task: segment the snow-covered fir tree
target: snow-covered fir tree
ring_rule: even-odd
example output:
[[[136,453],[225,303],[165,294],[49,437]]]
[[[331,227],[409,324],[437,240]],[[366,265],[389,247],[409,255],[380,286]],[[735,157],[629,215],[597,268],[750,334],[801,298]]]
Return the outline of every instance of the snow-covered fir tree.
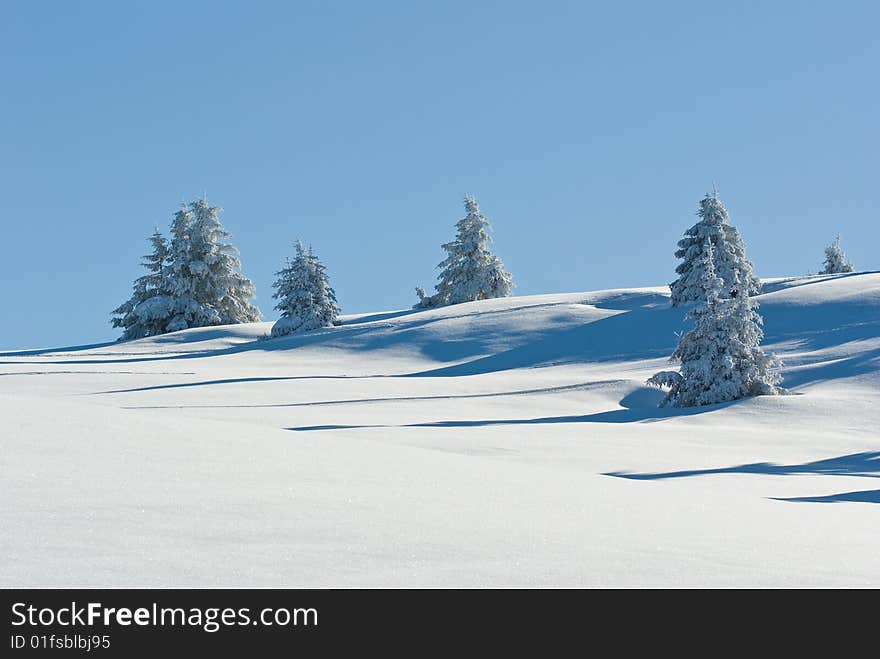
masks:
[[[240,272],[241,264],[237,249],[228,240],[232,235],[221,225],[218,214],[221,208],[207,205],[207,200],[203,198],[191,203],[190,208],[193,215],[192,236],[193,258],[205,265],[200,269],[203,274],[200,281],[205,298],[217,311],[221,324],[229,324],[254,322],[260,319],[262,313],[249,301],[255,297],[255,288],[252,282]]]
[[[752,265],[747,258],[744,244],[736,228],[729,224],[728,213],[718,197],[717,190],[701,199],[698,213],[699,221],[685,232],[684,236],[679,242],[675,257],[684,260],[675,268],[679,277],[670,285],[672,306],[692,301],[705,301],[707,297],[702,269],[704,245],[709,241],[715,252],[715,267],[717,276],[724,281],[721,297],[751,296],[760,291],[760,280],[752,273]]]
[[[756,309],[757,303],[747,295],[724,297],[728,288],[715,271],[715,249],[708,238],[703,247],[700,263],[701,287],[706,293],[706,300],[687,313],[694,321],[694,327],[681,338],[670,359],[680,362],[680,372],[666,371],[655,374],[647,383],[669,389],[660,406],[687,407],[720,403],[749,396],[777,394],[781,391],[777,386],[780,381],[777,369],[781,363],[773,356],[765,354],[759,344],[763,337],[762,320]]]
[[[272,297],[278,300],[275,309],[281,312],[281,316],[271,329],[271,335],[275,337],[334,325],[340,310],[324,266],[310,248],[307,253],[300,241],[296,241],[294,260],[288,259],[285,268],[276,273],[277,278],[273,285],[275,292]]]
[[[112,326],[125,328],[120,340],[136,339],[161,333],[161,329],[148,317],[139,313],[145,309],[142,305],[147,301],[162,294],[164,272],[169,253],[167,242],[157,227],[149,239],[152,246],[152,252],[143,257],[142,265],[148,272],[134,281],[132,297],[113,311]]]
[[[162,295],[146,306],[144,313],[154,317],[157,322],[164,322],[163,332],[170,332],[195,327],[219,324],[219,316],[212,308],[197,301],[197,273],[192,267],[194,261],[191,236],[193,220],[190,210],[186,204],[182,203],[180,209],[175,213],[170,230],[171,237],[169,253],[169,264]]]
[[[237,250],[228,240],[230,236],[218,219],[219,207],[211,206],[202,198],[182,207],[175,216],[171,230],[170,265],[167,289],[171,302],[172,317],[165,330],[170,331],[196,327],[259,321],[260,312],[250,301],[256,292],[250,280],[238,271],[241,266]]]
[[[818,274],[833,274],[854,272],[852,263],[848,261],[845,254],[840,245],[840,236],[838,234],[833,242],[825,248],[825,252],[824,269]]]
[[[511,275],[505,270],[502,261],[490,252],[488,247],[491,240],[489,235],[490,225],[472,196],[468,195],[463,199],[467,215],[456,224],[457,232],[454,240],[441,246],[447,253],[447,258],[437,266],[441,268],[434,294],[429,296],[420,286],[416,291],[420,299],[414,308],[426,308],[479,300],[509,296],[512,288]]]
[[[150,273],[141,284],[135,281],[135,295],[113,313],[122,317],[113,320],[114,326],[125,327],[124,339],[156,335],[188,328],[257,321],[261,312],[249,301],[254,295],[253,283],[239,271],[241,266],[235,247],[228,242],[229,235],[218,219],[219,208],[208,205],[204,198],[188,204],[183,204],[172,220],[170,245],[157,233],[153,238],[155,251],[148,266]]]

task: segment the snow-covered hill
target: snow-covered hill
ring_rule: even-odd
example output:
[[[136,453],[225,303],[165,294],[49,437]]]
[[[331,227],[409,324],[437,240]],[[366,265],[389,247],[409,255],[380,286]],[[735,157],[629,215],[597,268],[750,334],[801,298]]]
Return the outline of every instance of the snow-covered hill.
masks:
[[[683,325],[683,310],[670,308],[666,287],[507,298],[423,311],[399,311],[344,317],[342,326],[289,338],[261,340],[270,323],[199,329],[125,343],[0,354],[0,413],[2,417],[1,586],[832,586],[880,585],[880,272],[766,281],[760,300],[768,347],[786,360],[784,384],[793,394],[688,410],[658,409],[659,392],[643,385],[647,377],[664,367]]]

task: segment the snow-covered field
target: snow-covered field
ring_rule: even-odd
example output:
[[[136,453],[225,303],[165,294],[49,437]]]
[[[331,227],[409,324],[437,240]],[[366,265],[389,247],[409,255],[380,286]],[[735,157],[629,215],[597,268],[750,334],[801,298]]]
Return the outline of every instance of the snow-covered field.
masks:
[[[784,384],[793,394],[688,410],[658,409],[659,392],[643,385],[647,377],[664,368],[682,325],[682,310],[669,308],[666,287],[508,298],[424,311],[403,311],[344,317],[342,326],[290,338],[259,340],[271,323],[197,329],[125,343],[0,354],[0,528],[0,586],[880,586],[880,272],[767,281],[760,299],[768,347],[786,360]]]

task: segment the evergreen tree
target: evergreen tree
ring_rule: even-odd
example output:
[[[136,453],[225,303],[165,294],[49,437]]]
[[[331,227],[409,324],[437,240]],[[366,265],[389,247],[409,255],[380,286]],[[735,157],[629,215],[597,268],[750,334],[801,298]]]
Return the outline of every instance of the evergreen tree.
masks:
[[[437,266],[441,271],[435,294],[428,296],[422,288],[415,288],[420,300],[414,308],[426,308],[479,300],[509,296],[512,288],[511,275],[506,271],[500,259],[489,252],[488,245],[491,240],[489,234],[490,224],[481,212],[475,199],[468,195],[463,199],[467,215],[456,224],[457,234],[454,240],[441,246],[447,253],[447,258]]]
[[[229,235],[218,219],[219,208],[209,206],[204,198],[188,204],[182,204],[171,224],[171,240],[169,246],[157,231],[153,237],[154,251],[145,264],[151,274],[136,281],[133,298],[113,312],[120,317],[113,320],[113,325],[127,328],[122,338],[136,338],[196,327],[259,321],[260,311],[248,301],[254,296],[254,288],[250,280],[239,272],[240,264],[235,247],[228,242]]]
[[[686,231],[684,236],[678,243],[675,257],[684,260],[675,268],[679,278],[670,285],[672,306],[692,301],[705,301],[707,297],[702,269],[704,245],[709,241],[713,247],[716,273],[725,283],[720,297],[750,296],[759,293],[761,283],[752,272],[752,265],[746,257],[745,246],[736,228],[728,223],[729,219],[727,211],[717,196],[717,191],[702,198],[697,214],[700,219],[696,224]]]
[[[213,307],[207,304],[203,292],[205,287],[200,285],[200,281],[205,272],[204,264],[196,255],[193,243],[193,216],[189,207],[184,202],[174,216],[171,226],[170,263],[166,286],[167,304],[161,309],[155,304],[157,314],[170,317],[164,331],[169,332],[195,327],[215,325],[220,324],[219,315]]]
[[[201,288],[206,303],[214,307],[219,315],[221,324],[245,323],[258,321],[261,316],[260,311],[249,302],[255,295],[255,288],[252,282],[240,272],[241,265],[237,249],[227,240],[232,236],[221,224],[218,217],[219,207],[208,206],[206,199],[199,199],[190,205],[193,216],[192,242],[194,253],[194,258],[204,264],[202,269]]]
[[[149,239],[153,249],[151,253],[143,257],[142,265],[147,270],[147,274],[135,279],[133,287],[132,297],[112,312],[116,317],[112,319],[112,326],[125,328],[120,340],[136,339],[160,333],[150,319],[141,315],[139,311],[143,310],[142,303],[162,294],[164,271],[169,254],[167,242],[157,227]]]
[[[341,309],[338,305],[334,289],[330,286],[326,268],[313,252],[311,245],[309,251],[309,258],[312,264],[312,274],[314,278],[313,291],[313,297],[314,305],[317,311],[316,318],[324,327],[334,325]]]
[[[847,260],[845,254],[840,245],[840,236],[838,234],[835,240],[825,248],[825,252],[824,269],[818,274],[833,274],[854,272],[852,263]]]
[[[227,240],[230,236],[218,219],[219,207],[208,206],[206,199],[199,199],[178,211],[172,224],[171,263],[168,288],[173,316],[165,331],[173,331],[194,327],[259,321],[260,311],[248,301],[254,296],[254,287],[250,280],[238,271],[241,265],[236,248]]]
[[[330,326],[334,324],[340,310],[324,266],[310,248],[307,253],[301,242],[296,241],[294,260],[287,259],[286,267],[276,273],[277,278],[273,285],[275,292],[272,297],[279,301],[275,308],[283,314],[272,328],[271,333],[273,337]]]
[[[751,297],[744,295],[728,298],[723,295],[729,289],[716,273],[715,251],[708,237],[703,247],[700,264],[701,288],[706,294],[706,300],[686,314],[694,320],[694,327],[681,338],[671,358],[681,364],[680,372],[666,371],[658,373],[648,380],[649,384],[670,388],[660,406],[686,407],[718,403],[750,396],[775,394],[780,392],[778,385],[780,378],[776,371],[780,363],[774,356],[765,354],[759,345],[763,336],[761,318],[756,309],[757,304]]]

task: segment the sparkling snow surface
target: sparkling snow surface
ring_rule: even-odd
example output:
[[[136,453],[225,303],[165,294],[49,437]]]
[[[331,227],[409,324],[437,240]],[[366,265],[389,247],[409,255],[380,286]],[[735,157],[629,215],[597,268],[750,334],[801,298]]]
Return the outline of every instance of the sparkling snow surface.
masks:
[[[786,360],[784,384],[792,394],[687,410],[657,409],[661,394],[642,383],[666,364],[683,324],[684,309],[670,309],[666,287],[511,298],[426,310],[343,316],[341,327],[263,341],[272,323],[196,329],[128,343],[0,353],[0,586],[880,586],[880,272],[766,281],[759,311],[765,317],[765,346]]]

